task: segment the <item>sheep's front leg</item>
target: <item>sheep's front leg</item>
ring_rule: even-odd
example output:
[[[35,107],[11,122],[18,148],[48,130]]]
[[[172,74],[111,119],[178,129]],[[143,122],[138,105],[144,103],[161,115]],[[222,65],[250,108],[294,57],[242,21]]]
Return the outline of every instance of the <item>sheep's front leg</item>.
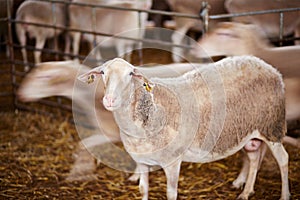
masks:
[[[128,180],[134,182],[139,180],[140,176],[140,164],[137,163],[137,165],[133,175],[130,176]]]
[[[177,197],[178,180],[180,172],[181,160],[179,160],[175,162],[168,166],[163,168],[166,175],[167,181],[167,199],[170,200],[176,200],[177,198]]]
[[[243,163],[242,168],[238,176],[233,182],[232,184],[234,188],[241,188],[243,186],[247,179],[249,168],[249,161],[246,155],[243,155]]]
[[[79,54],[80,41],[81,33],[77,32],[73,32],[71,33],[73,41],[72,43],[73,51],[72,50],[73,56],[75,56],[74,60],[79,62],[79,58],[77,57]]]
[[[25,71],[29,71],[30,67],[29,69],[27,54],[27,51],[25,47],[27,38],[26,39],[26,34],[25,27],[23,28],[24,27],[20,24],[16,24],[16,30],[17,34],[21,47],[21,51],[23,59],[25,65],[24,69]]]
[[[191,26],[187,25],[183,27],[182,27],[174,32],[171,37],[173,44],[177,45],[181,45],[183,42],[183,38],[184,40],[185,35],[190,27]],[[182,48],[178,47],[173,47],[172,50],[172,55],[173,61],[177,63],[180,62],[181,62],[183,54],[184,53]]]
[[[142,196],[142,200],[148,200],[149,184],[149,170],[148,166],[142,164],[138,164],[138,170],[140,174],[139,189]]]
[[[42,50],[44,47],[46,40],[46,38],[40,36],[36,38],[36,43],[35,48],[38,50],[34,51],[34,55],[35,63],[36,64],[41,62],[41,56]]]
[[[65,40],[65,44],[64,55],[65,53],[64,58],[64,60],[69,60],[70,58],[69,54],[70,54],[71,43],[71,39],[69,33],[65,33],[64,36]]]

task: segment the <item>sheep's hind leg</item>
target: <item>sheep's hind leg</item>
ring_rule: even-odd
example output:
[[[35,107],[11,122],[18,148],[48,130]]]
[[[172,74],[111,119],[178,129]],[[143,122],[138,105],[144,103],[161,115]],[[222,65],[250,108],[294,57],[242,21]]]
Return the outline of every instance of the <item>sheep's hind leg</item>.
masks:
[[[288,178],[288,162],[289,156],[281,142],[272,142],[266,141],[266,143],[270,149],[278,164],[280,169],[281,175],[282,187],[281,200],[288,200],[290,197],[289,187]]]
[[[244,150],[243,161],[243,165],[241,171],[236,179],[232,182],[234,188],[242,188],[245,183],[247,179],[249,170],[249,160],[247,156],[245,151]],[[267,147],[265,143],[263,143],[258,147],[262,150],[260,150],[261,154],[259,160],[259,164],[258,169],[260,169],[261,164],[266,152],[266,149]]]
[[[248,164],[249,169],[248,174],[243,192],[238,196],[238,199],[248,199],[250,195],[254,194],[254,186],[258,170],[260,166],[261,161],[263,156],[263,152],[264,150],[261,144],[261,141],[259,140],[252,140],[244,147],[249,160],[249,166]]]
[[[283,143],[291,145],[295,147],[300,148],[300,139],[291,137],[289,136],[284,136],[282,142],[283,140]]]

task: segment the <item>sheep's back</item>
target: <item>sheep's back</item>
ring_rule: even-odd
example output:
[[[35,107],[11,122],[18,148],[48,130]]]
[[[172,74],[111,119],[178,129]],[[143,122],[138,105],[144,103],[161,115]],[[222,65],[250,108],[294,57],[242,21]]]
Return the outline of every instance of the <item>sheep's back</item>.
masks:
[[[254,131],[257,130],[269,141],[277,142],[281,140],[286,131],[285,115],[284,88],[282,78],[276,69],[257,58],[248,56],[228,58],[214,64],[186,74],[178,80],[175,79],[178,83],[176,87],[179,91],[187,82],[193,88],[194,94],[197,98],[200,111],[199,120],[199,128],[191,148],[200,148],[204,150],[208,149],[218,153],[236,147],[241,140]],[[213,136],[218,136],[215,141],[209,141],[205,138]],[[219,94],[212,95],[214,91],[219,91],[222,89],[225,95]],[[216,81],[216,71],[220,75],[221,81]],[[223,110],[225,115],[223,121],[221,114]],[[189,104],[188,97],[184,103]]]

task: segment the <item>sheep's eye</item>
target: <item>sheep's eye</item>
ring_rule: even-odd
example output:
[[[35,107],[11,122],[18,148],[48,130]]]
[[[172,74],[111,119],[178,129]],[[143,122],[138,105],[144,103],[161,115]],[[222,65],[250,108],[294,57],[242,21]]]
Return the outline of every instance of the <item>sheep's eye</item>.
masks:
[[[221,36],[225,36],[235,38],[240,38],[236,35],[231,33],[222,32],[218,32],[217,35]]]
[[[130,72],[129,74],[130,76],[134,75],[134,72]]]
[[[104,73],[102,69],[99,73],[100,74],[102,74],[103,76]]]

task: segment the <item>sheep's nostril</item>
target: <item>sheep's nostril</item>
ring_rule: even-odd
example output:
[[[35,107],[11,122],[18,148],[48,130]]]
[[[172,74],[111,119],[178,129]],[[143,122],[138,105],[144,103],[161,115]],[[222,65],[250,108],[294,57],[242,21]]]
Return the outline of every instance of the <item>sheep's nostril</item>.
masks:
[[[115,98],[111,96],[108,95],[104,97],[106,101],[110,104],[114,103],[115,102]]]

